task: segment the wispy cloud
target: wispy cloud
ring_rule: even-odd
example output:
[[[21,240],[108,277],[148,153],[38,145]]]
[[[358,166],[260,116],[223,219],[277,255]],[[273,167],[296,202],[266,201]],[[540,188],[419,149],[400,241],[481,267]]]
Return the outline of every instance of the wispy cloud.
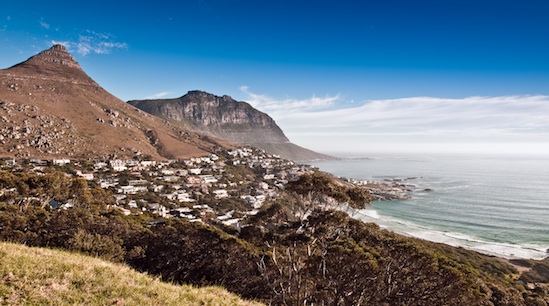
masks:
[[[46,23],[42,18],[39,22],[41,27],[45,29],[49,29],[50,28],[50,24]]]
[[[364,131],[380,131],[406,133],[421,133],[435,135],[465,135],[469,136],[484,135],[549,132],[549,96],[505,96],[503,97],[471,97],[460,99],[448,99],[428,97],[419,97],[400,99],[369,101],[357,107],[312,113],[308,112],[291,113],[282,119],[288,122],[294,122],[294,127],[343,128],[352,128]]]
[[[538,140],[549,136],[549,96],[511,96],[489,97],[470,97],[459,99],[450,99],[431,97],[413,97],[409,98],[366,101],[355,107],[341,108],[338,104],[343,104],[339,96],[304,100],[287,99],[279,100],[252,93],[244,86],[241,90],[248,94],[251,103],[259,109],[269,113],[288,134],[333,137],[344,136],[370,136],[381,137],[406,136],[439,138],[443,137],[476,139],[503,138]]]
[[[305,99],[299,99],[287,98],[282,100],[278,100],[265,95],[256,94],[250,91],[247,86],[241,86],[240,90],[248,96],[247,102],[259,109],[272,115],[291,112],[310,112],[325,109],[331,107],[340,99],[339,95],[333,96],[317,97],[313,95],[311,98]]]
[[[161,92],[145,97],[145,99],[160,99],[165,97],[169,95],[170,94],[172,93],[170,92]]]
[[[118,49],[128,49],[128,44],[121,42],[117,42],[112,35],[103,33],[98,33],[93,31],[87,30],[85,33],[78,35],[78,39],[75,41],[52,41],[55,45],[56,43],[63,44],[69,51],[73,51],[81,55],[85,56],[91,53],[98,54],[110,54],[113,50]]]

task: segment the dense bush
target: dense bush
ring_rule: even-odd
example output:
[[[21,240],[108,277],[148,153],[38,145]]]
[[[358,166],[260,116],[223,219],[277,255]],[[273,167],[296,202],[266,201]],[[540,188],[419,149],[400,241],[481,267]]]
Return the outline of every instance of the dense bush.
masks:
[[[247,298],[255,298],[274,305],[541,305],[549,303],[547,292],[542,287],[531,292],[513,283],[513,276],[518,272],[510,266],[495,259],[474,252],[401,236],[351,218],[343,213],[319,208],[317,200],[327,197],[364,204],[369,199],[363,194],[354,195],[350,188],[338,185],[325,177],[303,177],[304,187],[294,182],[279,199],[248,220],[240,232],[233,230],[224,231],[212,226],[175,219],[151,225],[152,215],[124,216],[106,206],[113,201],[107,192],[87,186],[87,182],[53,173],[41,175],[0,173],[0,187],[4,189],[16,188],[17,192],[4,194],[0,207],[0,239],[37,246],[47,246],[77,251],[115,261],[123,261],[139,270],[158,275],[169,281],[183,283],[220,285]],[[52,199],[74,201],[74,207],[67,209],[53,209],[44,203]],[[306,217],[296,216],[296,209],[309,209]],[[539,272],[543,273],[545,265],[540,265]]]

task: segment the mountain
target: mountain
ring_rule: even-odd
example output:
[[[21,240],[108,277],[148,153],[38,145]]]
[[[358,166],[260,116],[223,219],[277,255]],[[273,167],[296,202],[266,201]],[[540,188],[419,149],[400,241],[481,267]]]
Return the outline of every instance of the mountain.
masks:
[[[270,116],[253,108],[249,103],[237,101],[228,96],[218,96],[202,91],[189,91],[185,96],[173,99],[139,100],[128,101],[128,103],[144,111],[199,133],[238,143],[248,144],[263,149],[268,152],[279,155],[284,158],[296,160],[332,159],[332,157],[303,148],[291,143],[280,128]]]
[[[189,131],[158,118],[145,113],[110,94],[87,75],[79,64],[63,45],[56,45],[42,52],[15,66],[0,70],[0,156],[23,158],[27,157],[50,158],[64,157],[73,158],[95,158],[132,157],[138,155],[147,155],[155,159],[182,158],[205,155],[220,146],[231,146],[227,142],[215,140]]]

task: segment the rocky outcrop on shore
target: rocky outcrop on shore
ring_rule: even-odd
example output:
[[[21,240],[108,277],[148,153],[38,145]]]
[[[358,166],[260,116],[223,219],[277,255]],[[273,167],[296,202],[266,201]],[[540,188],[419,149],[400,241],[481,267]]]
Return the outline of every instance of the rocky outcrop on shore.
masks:
[[[408,178],[399,178],[387,179],[383,181],[367,181],[352,179],[347,180],[353,184],[360,187],[368,190],[372,196],[374,201],[393,201],[406,200],[411,198],[410,193],[417,189],[417,186],[406,182],[417,179],[416,177],[410,177]],[[427,190],[424,191],[432,191],[431,189]]]

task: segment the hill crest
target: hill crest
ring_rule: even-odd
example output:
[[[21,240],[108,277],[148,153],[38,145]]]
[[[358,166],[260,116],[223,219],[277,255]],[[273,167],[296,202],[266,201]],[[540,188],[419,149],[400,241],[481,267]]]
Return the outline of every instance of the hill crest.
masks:
[[[165,283],[154,277],[131,269],[127,266],[104,261],[100,259],[60,250],[32,247],[0,241],[0,275],[3,279],[0,283],[0,305],[72,305],[76,304],[85,305],[191,305],[263,305],[256,302],[246,301],[220,287],[203,287],[199,288],[186,285],[178,285]]]

